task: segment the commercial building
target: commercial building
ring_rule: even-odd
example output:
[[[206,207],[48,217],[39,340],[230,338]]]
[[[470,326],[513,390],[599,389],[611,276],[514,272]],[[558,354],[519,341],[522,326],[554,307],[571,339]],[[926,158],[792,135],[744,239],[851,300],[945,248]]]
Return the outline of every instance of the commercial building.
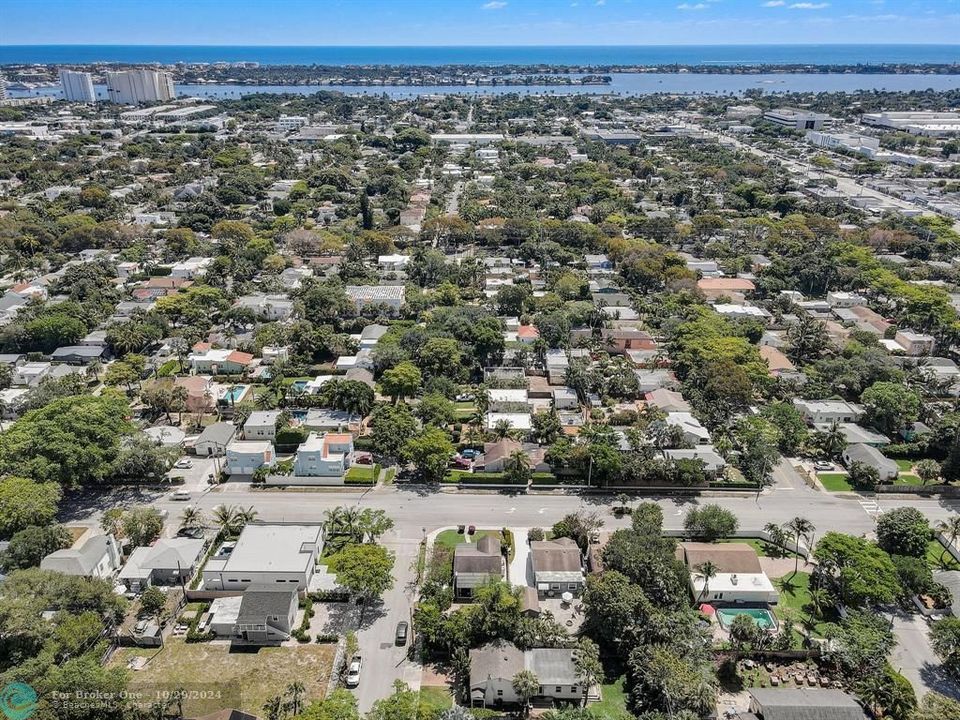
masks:
[[[107,72],[106,76],[108,97],[111,102],[119,104],[132,105],[155,102],[164,102],[176,98],[172,76],[165,72],[146,69]]]
[[[218,555],[209,559],[203,571],[203,590],[243,590],[251,586],[269,585],[278,589],[287,588],[302,591],[307,589],[315,571],[316,561],[323,546],[323,524],[308,524],[260,523],[255,522],[245,525],[233,549],[224,557]]]
[[[763,114],[763,120],[784,127],[797,130],[820,130],[829,116],[819,113],[793,108],[781,108],[769,110]]]
[[[72,102],[92,103],[96,103],[96,96],[93,84],[91,72],[80,72],[61,69],[59,74],[62,89],[65,100]]]
[[[895,130],[919,136],[934,137],[942,137],[960,133],[960,113],[950,112],[912,111],[914,112],[893,112],[867,113],[862,116],[863,124],[891,130]]]
[[[857,153],[873,158],[880,148],[879,138],[849,133],[829,133],[811,130],[807,132],[805,138],[807,142],[818,147],[835,150],[843,150]]]

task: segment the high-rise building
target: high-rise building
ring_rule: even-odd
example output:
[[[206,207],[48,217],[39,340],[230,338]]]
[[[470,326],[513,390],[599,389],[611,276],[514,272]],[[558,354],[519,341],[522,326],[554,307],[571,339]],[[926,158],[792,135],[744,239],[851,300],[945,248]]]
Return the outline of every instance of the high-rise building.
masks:
[[[92,79],[92,75],[88,72],[80,72],[60,69],[60,80],[65,100],[73,102],[94,103],[97,101]]]
[[[145,69],[111,72],[106,72],[108,98],[112,103],[134,105],[143,103],[167,101],[176,98],[172,77],[169,73]]]
[[[0,101],[7,99],[6,82],[3,75],[0,75]]]

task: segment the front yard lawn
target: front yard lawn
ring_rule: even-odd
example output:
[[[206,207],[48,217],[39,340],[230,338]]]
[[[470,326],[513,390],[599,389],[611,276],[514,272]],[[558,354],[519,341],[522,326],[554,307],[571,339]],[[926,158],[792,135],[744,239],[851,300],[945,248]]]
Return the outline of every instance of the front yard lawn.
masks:
[[[912,470],[914,464],[914,460],[908,459],[897,459],[895,461],[897,465],[900,472],[908,472]]]
[[[778,605],[774,607],[774,612],[781,623],[788,618],[793,620],[795,628],[799,629],[803,620],[811,615],[805,608],[811,604],[810,573],[798,572],[796,574],[790,573],[774,582],[780,594]],[[824,618],[814,618],[816,622],[813,629],[814,636],[822,636],[826,625],[833,620],[832,611],[824,610]]]
[[[420,691],[418,717],[435,717],[441,712],[453,706],[453,699],[448,688],[435,686],[422,686]]]
[[[273,647],[233,651],[230,645],[218,643],[202,643],[188,644],[180,639],[169,639],[162,649],[119,648],[110,661],[111,666],[126,668],[129,661],[138,655],[148,660],[142,671],[129,671],[129,692],[143,694],[145,705],[162,692],[172,693],[179,688],[188,691],[184,711],[187,716],[198,716],[233,707],[254,714],[262,713],[264,703],[287,687],[294,678],[300,680],[306,688],[306,702],[324,698],[336,649],[335,644],[309,644],[292,647]]]
[[[832,492],[849,491],[855,490],[849,481],[846,473],[819,473],[817,477],[825,489]]]
[[[796,554],[784,548],[780,548],[762,540],[754,538],[729,538],[717,541],[721,543],[743,543],[748,545],[754,549],[759,557],[795,558]]]
[[[360,465],[353,465],[347,471],[345,478],[345,484],[371,485],[375,484],[377,476],[379,472],[379,465],[372,466]]]

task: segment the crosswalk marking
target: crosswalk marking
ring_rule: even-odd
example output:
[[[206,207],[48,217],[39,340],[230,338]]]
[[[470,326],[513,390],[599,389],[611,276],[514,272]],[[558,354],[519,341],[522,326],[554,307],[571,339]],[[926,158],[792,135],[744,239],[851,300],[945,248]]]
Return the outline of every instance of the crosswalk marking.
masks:
[[[866,513],[871,516],[876,516],[880,512],[878,503],[874,500],[866,499],[857,500],[861,506]]]

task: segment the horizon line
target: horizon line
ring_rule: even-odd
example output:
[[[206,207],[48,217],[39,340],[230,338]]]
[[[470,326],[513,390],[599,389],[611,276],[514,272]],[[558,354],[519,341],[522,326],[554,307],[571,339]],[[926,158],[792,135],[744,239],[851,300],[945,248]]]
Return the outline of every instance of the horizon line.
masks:
[[[565,48],[572,47],[595,48],[694,47],[848,47],[960,47],[960,43],[925,43],[921,42],[909,43],[886,43],[864,42],[830,43],[791,42],[769,43],[643,43],[639,44],[613,43],[598,44],[594,43],[572,44],[489,44],[483,43],[452,45],[440,44],[373,44],[369,45],[347,44],[320,44],[316,45],[294,44],[274,44],[260,45],[256,44],[192,43],[112,43],[84,42],[82,43],[47,43],[13,44],[0,43],[0,48],[75,47],[163,47],[246,48],[400,48],[408,49],[417,48],[448,49],[471,48]]]

